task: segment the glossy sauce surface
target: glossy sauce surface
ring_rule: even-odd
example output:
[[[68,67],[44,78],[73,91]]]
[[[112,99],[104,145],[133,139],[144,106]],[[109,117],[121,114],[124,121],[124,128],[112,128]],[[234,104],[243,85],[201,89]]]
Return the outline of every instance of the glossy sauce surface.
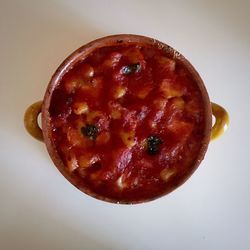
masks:
[[[182,64],[158,49],[139,44],[134,44],[125,46],[121,45],[97,49],[84,60],[70,70],[63,77],[53,93],[49,111],[53,130],[53,141],[67,171],[85,188],[95,195],[123,202],[138,202],[155,198],[172,189],[185,174],[191,170],[201,147],[201,142],[204,136],[204,106],[200,91],[198,87]]]

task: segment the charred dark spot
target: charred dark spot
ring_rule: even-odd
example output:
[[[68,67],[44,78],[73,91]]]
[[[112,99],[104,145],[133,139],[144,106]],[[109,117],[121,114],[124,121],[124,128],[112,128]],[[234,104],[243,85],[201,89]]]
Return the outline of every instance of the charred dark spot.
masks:
[[[89,138],[91,140],[95,140],[97,136],[98,132],[98,128],[94,125],[88,124],[86,126],[81,128],[81,130],[82,134]]]
[[[147,138],[147,150],[148,154],[153,155],[157,154],[159,152],[160,148],[160,146],[163,142],[160,138],[154,135],[152,135]]]
[[[122,68],[122,72],[124,75],[128,75],[139,72],[141,68],[141,67],[140,63],[135,63],[137,64],[132,64],[125,66]]]
[[[73,100],[72,96],[69,96],[66,101],[66,102],[68,105],[72,104]]]

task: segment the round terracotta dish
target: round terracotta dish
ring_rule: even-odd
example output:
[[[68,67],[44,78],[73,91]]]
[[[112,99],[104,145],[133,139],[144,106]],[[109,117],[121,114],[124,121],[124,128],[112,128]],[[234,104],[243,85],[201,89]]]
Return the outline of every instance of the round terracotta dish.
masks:
[[[37,102],[32,105],[26,110],[24,121],[26,129],[33,137],[44,142],[51,158],[58,169],[68,181],[85,193],[98,199],[114,203],[131,204],[149,201],[167,194],[175,189],[185,182],[197,168],[203,159],[210,141],[224,132],[228,125],[229,120],[227,112],[220,106],[210,102],[209,97],[202,79],[192,65],[179,52],[167,45],[154,39],[144,36],[123,34],[104,37],[91,42],[81,47],[71,54],[58,68],[49,82],[43,101]],[[101,110],[103,104],[106,108],[105,113],[108,125],[93,125],[90,121],[99,111],[88,111],[97,106]],[[80,121],[82,127],[76,131],[80,132],[73,144],[69,142],[75,134],[72,124]],[[73,72],[77,68],[82,77],[76,84],[73,79],[67,86],[67,79],[72,79]],[[97,86],[101,84],[100,90],[86,92],[86,85]],[[84,93],[90,93],[92,103],[81,102],[79,107],[79,100],[88,100]],[[119,115],[108,112],[110,106],[119,108]],[[66,99],[57,103],[61,90],[65,92]],[[131,145],[131,134],[124,139],[124,132],[133,130],[133,142]],[[42,114],[42,128],[37,124],[38,113]],[[70,112],[64,113],[69,102],[73,102]],[[122,115],[127,116],[121,126],[119,120]],[[109,89],[116,87],[116,81],[119,87],[118,92]],[[54,110],[61,110],[55,119]],[[215,118],[215,123],[212,127],[212,114]],[[186,82],[182,86],[178,81]],[[98,104],[100,100],[105,100],[102,104]],[[122,140],[116,139],[121,134]],[[110,78],[111,85],[106,84]],[[106,81],[105,89],[102,85]],[[119,154],[122,156],[116,161]],[[89,161],[86,165],[86,156]],[[191,92],[187,94],[189,87]],[[92,172],[91,167],[96,170]]]

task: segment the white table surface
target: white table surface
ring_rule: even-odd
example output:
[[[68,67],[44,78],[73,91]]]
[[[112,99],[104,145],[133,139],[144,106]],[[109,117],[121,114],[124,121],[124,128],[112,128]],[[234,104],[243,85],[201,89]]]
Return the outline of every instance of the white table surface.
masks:
[[[83,1],[79,0],[63,1],[22,1],[0,0],[0,172],[0,250],[24,250],[103,249],[115,250],[126,249],[150,249],[193,250],[250,249],[250,138],[249,134],[250,112],[250,1],[134,1],[99,1],[95,0]],[[23,114],[27,106],[42,98],[51,75],[64,58],[80,46],[98,37],[118,33],[132,33],[150,36],[165,42],[174,47],[186,56],[200,73],[207,87],[211,100],[224,106],[230,112],[231,122],[228,132],[220,139],[211,143],[205,159],[192,177],[176,191],[165,197],[146,204],[131,206],[110,204],[93,199],[80,192],[64,179],[51,162],[44,144],[33,139],[25,132],[23,124]]]

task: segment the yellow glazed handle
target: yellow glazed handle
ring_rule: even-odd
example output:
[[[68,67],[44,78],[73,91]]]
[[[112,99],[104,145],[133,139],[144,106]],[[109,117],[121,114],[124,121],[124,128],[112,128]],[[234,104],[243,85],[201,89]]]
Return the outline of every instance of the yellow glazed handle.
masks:
[[[42,101],[38,101],[27,108],[27,109],[24,116],[24,123],[25,127],[29,134],[38,140],[43,141],[43,135],[42,130],[38,124],[38,123],[37,119],[39,114],[41,113],[42,105]]]
[[[229,116],[227,112],[224,108],[217,104],[213,103],[211,103],[212,107],[212,113],[216,120],[215,123],[212,128],[211,135],[211,140],[217,139],[219,137],[227,130],[229,123]]]

